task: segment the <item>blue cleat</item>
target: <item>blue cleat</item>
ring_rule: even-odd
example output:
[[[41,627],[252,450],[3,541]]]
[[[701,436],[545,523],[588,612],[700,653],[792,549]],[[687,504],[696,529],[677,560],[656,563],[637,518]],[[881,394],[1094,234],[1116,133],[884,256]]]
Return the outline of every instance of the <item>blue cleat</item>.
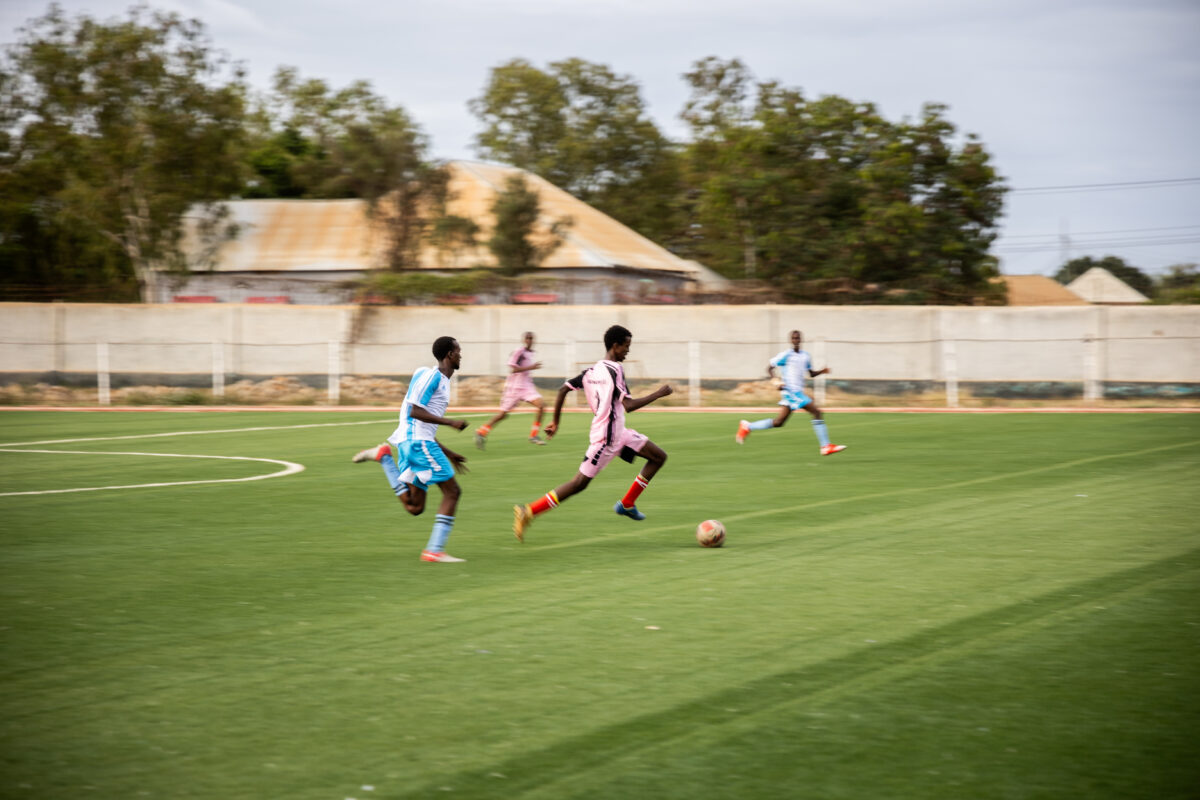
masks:
[[[646,515],[638,510],[635,506],[626,509],[619,500],[614,506],[614,511],[616,514],[626,516],[636,521],[640,521],[645,519]]]

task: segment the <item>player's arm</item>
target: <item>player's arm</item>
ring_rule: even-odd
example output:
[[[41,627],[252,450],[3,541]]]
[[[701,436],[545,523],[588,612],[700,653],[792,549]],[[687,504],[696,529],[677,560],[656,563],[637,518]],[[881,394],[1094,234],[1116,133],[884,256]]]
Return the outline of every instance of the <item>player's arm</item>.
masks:
[[[828,366],[818,370],[809,369],[809,373],[811,377],[816,377],[820,375],[832,372]]]
[[[784,384],[782,373],[776,374],[776,368],[781,369],[786,362],[787,355],[785,351],[770,361],[767,366],[767,371],[768,379],[772,381],[775,388],[783,388]]]
[[[462,472],[464,473],[469,471],[466,466],[466,457],[448,447],[439,440],[435,440],[439,445],[453,466],[456,472]]]
[[[460,431],[467,429],[468,424],[464,419],[451,419],[435,415],[430,412],[425,408],[415,404],[411,404],[410,417],[429,424],[450,426]]]
[[[511,374],[515,374],[519,373],[532,371],[540,368],[544,365],[540,361],[528,366],[520,366],[510,365]]]
[[[583,384],[584,372],[568,380],[560,387],[556,396],[552,421],[542,430],[547,439],[551,439],[557,431],[562,409],[566,398],[570,392],[582,389]]]
[[[627,413],[635,411],[661,398],[672,394],[673,390],[671,386],[665,384],[653,392],[640,398],[623,397],[622,402]]]

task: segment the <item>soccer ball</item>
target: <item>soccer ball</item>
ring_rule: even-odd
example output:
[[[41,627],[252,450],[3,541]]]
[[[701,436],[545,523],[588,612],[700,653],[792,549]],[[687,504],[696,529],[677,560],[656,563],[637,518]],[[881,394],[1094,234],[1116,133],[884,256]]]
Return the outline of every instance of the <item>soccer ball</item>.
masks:
[[[697,526],[696,533],[697,540],[701,546],[710,548],[721,547],[725,541],[726,533],[724,525],[719,521],[711,519],[704,521]]]

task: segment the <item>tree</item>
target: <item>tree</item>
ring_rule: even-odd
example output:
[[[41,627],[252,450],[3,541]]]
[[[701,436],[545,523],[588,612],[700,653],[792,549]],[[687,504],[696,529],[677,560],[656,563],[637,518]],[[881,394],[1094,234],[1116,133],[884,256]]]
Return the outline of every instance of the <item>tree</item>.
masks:
[[[1193,263],[1171,265],[1167,273],[1161,276],[1158,281],[1155,293],[1156,302],[1176,304],[1200,304],[1200,265]]]
[[[31,22],[8,50],[0,74],[0,120],[5,134],[0,142],[1,194],[17,200],[16,224],[37,229],[23,240],[42,250],[32,261],[83,253],[92,268],[106,270],[114,283],[134,277],[149,300],[161,271],[181,273],[190,268],[183,250],[185,213],[195,217],[197,229],[219,239],[234,234],[221,201],[240,185],[240,156],[245,90],[241,68],[211,50],[200,22],[135,6],[125,19],[104,23],[83,15],[70,21],[56,4],[44,16]]]
[[[480,229],[475,220],[455,215],[445,215],[434,221],[430,234],[430,241],[439,254],[441,261],[449,266],[460,266],[459,262],[464,252],[472,251],[477,246]]]
[[[564,234],[572,223],[569,218],[553,221],[546,232],[540,234],[536,229],[540,216],[540,205],[537,193],[531,190],[522,176],[514,175],[508,178],[502,191],[498,192],[492,208],[496,221],[494,230],[487,245],[496,258],[500,273],[506,276],[513,276],[538,266],[562,243]]]
[[[366,201],[369,215],[380,223],[387,237],[387,266],[393,270],[412,269],[418,265],[420,249],[429,241],[438,220],[444,217],[449,176],[444,166],[429,160],[427,137],[402,107],[390,105],[363,80],[336,91],[320,79],[302,79],[294,67],[282,67],[276,72],[271,93],[257,101],[253,114],[252,157],[256,173],[250,187],[252,196],[291,196],[309,198],[360,198]]]
[[[1123,259],[1110,255],[1098,260],[1088,256],[1072,259],[1062,266],[1053,278],[1060,283],[1066,285],[1094,267],[1102,267],[1130,286],[1148,297],[1153,297],[1155,290],[1154,281],[1139,269],[1126,263]]]
[[[693,140],[686,150],[687,178],[691,194],[694,255],[728,276],[765,280],[792,300],[829,301],[831,286],[841,287],[845,300],[903,299],[910,302],[969,303],[992,298],[997,265],[988,253],[1002,206],[1003,188],[980,141],[972,135],[956,147],[956,132],[940,105],[927,105],[919,122],[890,123],[869,103],[856,103],[833,95],[810,101],[800,90],[769,82],[755,84],[741,61],[700,60],[686,76],[693,93],[680,116],[691,125]]]
[[[680,189],[680,164],[676,146],[664,137],[648,115],[637,84],[631,77],[618,75],[606,66],[575,58],[552,63],[546,72],[519,58],[494,68],[482,95],[470,101],[469,107],[485,126],[475,139],[479,154],[532,172],[658,242],[675,236],[684,224],[677,202]]]

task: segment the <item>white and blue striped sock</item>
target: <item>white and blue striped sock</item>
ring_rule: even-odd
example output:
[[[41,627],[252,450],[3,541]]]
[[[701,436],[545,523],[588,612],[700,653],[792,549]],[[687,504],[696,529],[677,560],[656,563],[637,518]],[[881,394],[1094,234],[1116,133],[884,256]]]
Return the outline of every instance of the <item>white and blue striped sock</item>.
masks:
[[[813,419],[811,422],[819,442],[822,447],[827,446],[830,442],[825,423],[823,419]]]
[[[435,522],[433,526],[432,532],[425,549],[431,552],[443,552],[447,540],[455,521],[455,516],[439,514],[435,518]]]
[[[766,418],[749,423],[749,428],[752,430],[762,430],[772,428],[774,420],[771,418]]]
[[[390,486],[395,494],[399,496],[407,491],[407,484],[403,483],[397,466],[392,456],[389,453],[380,459],[380,463]]]

